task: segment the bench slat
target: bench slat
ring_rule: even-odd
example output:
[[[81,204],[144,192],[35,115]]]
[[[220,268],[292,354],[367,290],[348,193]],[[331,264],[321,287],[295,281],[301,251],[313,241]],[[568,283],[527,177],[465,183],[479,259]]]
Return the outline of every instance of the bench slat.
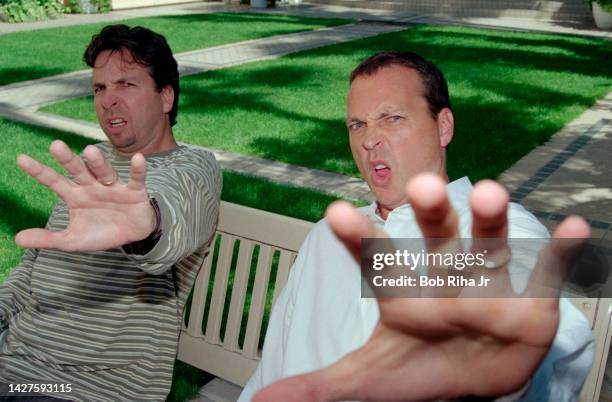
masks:
[[[236,237],[222,232],[221,242],[214,280],[214,284],[208,319],[206,327],[205,336],[206,342],[214,344],[220,344],[220,330],[227,289],[228,279],[231,265],[233,249]]]
[[[208,292],[213,255],[212,250],[205,259],[202,267],[196,277],[195,282],[189,318],[189,327],[185,329],[185,325],[183,321],[183,330],[187,332],[190,335],[196,337],[202,335],[202,328],[206,299]],[[214,242],[211,244],[214,246]]]
[[[258,353],[258,346],[264,313],[271,270],[273,261],[274,250],[272,247],[261,245],[260,249],[250,306],[242,355],[251,359],[259,358]]]
[[[291,268],[295,260],[297,253],[284,250],[281,252],[274,290],[273,305],[276,303],[277,298],[284,287],[287,281],[289,274]]]
[[[252,257],[255,244],[253,241],[242,239],[240,243],[239,251],[233,284],[227,323],[224,338],[224,348],[231,351],[237,351],[240,329],[244,307],[244,303],[246,295]]]

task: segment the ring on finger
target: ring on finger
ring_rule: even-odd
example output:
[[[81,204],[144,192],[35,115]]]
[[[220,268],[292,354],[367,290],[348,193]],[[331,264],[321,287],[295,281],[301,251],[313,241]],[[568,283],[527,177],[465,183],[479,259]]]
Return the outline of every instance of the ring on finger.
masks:
[[[117,180],[117,178],[116,174],[113,174],[113,178],[110,180],[104,181],[100,181],[101,184],[105,186],[110,186],[114,184]]]
[[[495,269],[500,268],[507,265],[511,261],[512,255],[511,251],[509,247],[506,247],[487,253],[483,266],[488,269]]]

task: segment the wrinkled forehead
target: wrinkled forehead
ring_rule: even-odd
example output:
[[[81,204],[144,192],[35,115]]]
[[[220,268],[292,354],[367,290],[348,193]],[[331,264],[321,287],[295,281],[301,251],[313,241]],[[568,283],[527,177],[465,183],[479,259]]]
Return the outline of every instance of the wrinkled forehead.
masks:
[[[400,107],[404,107],[409,103],[422,101],[426,103],[424,87],[422,81],[418,72],[413,69],[403,66],[393,65],[392,66],[382,67],[372,74],[357,76],[350,85],[347,98],[347,115],[349,118],[354,114],[362,115],[376,111],[383,112]]]
[[[107,67],[111,63],[115,63],[121,70],[142,69],[150,70],[147,66],[136,61],[131,51],[124,48],[118,50],[110,49],[102,51],[96,58],[94,64],[94,70],[97,69]]]

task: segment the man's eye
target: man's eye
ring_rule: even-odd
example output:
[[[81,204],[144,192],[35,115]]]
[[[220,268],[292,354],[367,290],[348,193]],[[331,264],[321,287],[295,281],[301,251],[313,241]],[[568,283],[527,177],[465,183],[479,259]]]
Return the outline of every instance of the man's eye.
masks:
[[[402,117],[397,115],[393,115],[386,118],[387,122],[392,123],[396,123],[403,119],[402,118]]]
[[[93,90],[94,95],[95,94],[98,94],[101,90],[101,88],[97,87],[96,86]]]
[[[348,125],[349,132],[350,131],[354,131],[359,129],[363,127],[364,124],[361,122],[354,122]]]

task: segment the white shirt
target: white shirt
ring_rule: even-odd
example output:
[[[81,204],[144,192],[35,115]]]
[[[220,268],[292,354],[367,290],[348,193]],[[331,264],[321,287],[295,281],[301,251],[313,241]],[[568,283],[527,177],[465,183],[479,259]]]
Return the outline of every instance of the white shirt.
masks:
[[[321,220],[312,229],[301,248],[286,285],[273,308],[269,323],[260,364],[242,392],[238,402],[249,402],[257,390],[282,378],[315,370],[333,364],[343,356],[364,345],[371,335],[380,316],[376,299],[361,299],[361,277],[359,267],[343,245],[332,232],[325,220]],[[576,400],[593,360],[593,342],[589,324],[583,314],[566,299],[560,299],[561,318],[554,342],[545,359],[531,380],[527,392],[509,399],[515,400],[563,402]],[[397,238],[417,238],[422,236],[411,207],[404,205],[392,210],[385,221],[376,214],[376,204],[359,209],[391,236]],[[509,223],[509,238],[548,238],[548,232],[537,219],[518,204],[510,204],[508,215]],[[471,237],[471,213],[468,198],[473,186],[466,177],[447,185],[449,198],[459,217],[459,232],[462,238]]]

